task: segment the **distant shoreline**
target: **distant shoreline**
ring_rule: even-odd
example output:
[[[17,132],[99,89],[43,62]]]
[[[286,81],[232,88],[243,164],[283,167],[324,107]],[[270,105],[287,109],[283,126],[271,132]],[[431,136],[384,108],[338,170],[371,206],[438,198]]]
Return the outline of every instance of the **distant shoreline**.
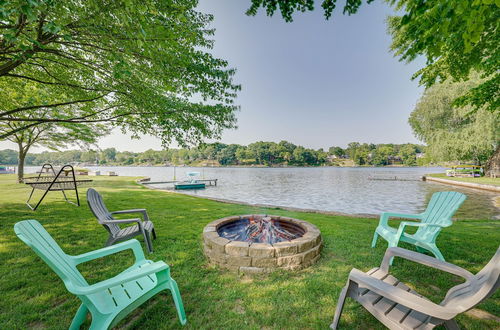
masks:
[[[226,166],[222,165],[214,166],[186,165],[112,165],[105,164],[101,165],[73,165],[78,168],[95,167],[132,167],[130,168],[139,167],[163,167],[170,168],[174,167],[179,168],[187,167],[196,168],[428,168],[439,167],[446,168],[446,166],[438,165],[415,166],[395,165],[374,166],[370,165],[346,166],[323,165],[321,166],[305,166],[283,165],[275,165],[271,166],[259,165],[230,165]],[[25,165],[25,167],[38,167],[42,165]],[[17,164],[1,164],[7,166],[17,166]],[[60,165],[54,165],[57,166],[62,166]]]

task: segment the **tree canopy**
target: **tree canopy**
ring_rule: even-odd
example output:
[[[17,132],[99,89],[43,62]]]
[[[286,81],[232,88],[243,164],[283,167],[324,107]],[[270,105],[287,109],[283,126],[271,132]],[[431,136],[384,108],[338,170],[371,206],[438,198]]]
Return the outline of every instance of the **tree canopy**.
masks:
[[[42,146],[54,150],[59,150],[64,147],[77,145],[82,146],[95,143],[99,137],[106,135],[109,131],[108,126],[101,123],[84,123],[48,122],[28,127],[21,121],[0,121],[0,135],[8,133],[6,140],[10,141],[16,144],[18,148],[18,181],[21,182],[24,174],[24,160],[32,146]],[[24,80],[15,85],[6,83],[0,80],[0,86],[4,97],[0,98],[0,109],[9,106],[21,106],[30,103],[35,103],[48,97],[51,97],[52,90],[46,85],[38,85],[28,80]],[[51,117],[50,112],[55,110],[49,109],[37,108],[25,113],[17,114],[17,118],[27,121],[33,118],[42,117]]]
[[[217,138],[223,128],[235,127],[234,111],[238,108],[234,105],[235,93],[241,88],[231,81],[235,71],[223,60],[214,57],[207,51],[214,44],[210,38],[214,32],[209,26],[213,16],[196,12],[196,0],[85,0],[56,1],[52,0],[0,0],[0,83],[21,86],[24,80],[49,87],[51,93],[20,105],[6,105],[0,109],[0,121],[23,122],[22,129],[49,122],[70,123],[106,122],[135,134],[145,133],[157,136],[166,143],[174,139],[181,143],[198,142],[202,137]],[[26,115],[40,109],[46,111],[47,116],[39,117]],[[4,132],[4,137],[16,132]]]
[[[247,11],[247,15],[256,15],[260,7],[265,8],[267,16],[272,16],[275,11],[279,10],[284,20],[288,22],[292,22],[294,12],[305,12],[314,10],[315,0],[251,0],[251,6]],[[337,0],[321,0],[321,6],[324,11],[325,18],[329,20],[337,4]],[[352,14],[356,13],[359,8],[362,4],[362,0],[346,0],[343,10],[343,13]],[[375,0],[366,0],[367,4],[372,2]]]
[[[410,0],[386,0],[399,14],[388,18],[388,29],[393,39],[391,50],[403,61],[412,61],[419,56],[426,56],[426,66],[414,74],[413,78],[418,78],[421,84],[427,87],[450,78],[456,81],[466,80],[473,71],[480,72],[484,80],[478,85],[453,101],[455,106],[471,105],[473,111],[483,107],[493,112],[500,110],[500,74],[497,70],[500,66],[499,20],[500,14],[500,0],[451,1],[441,0],[432,1]],[[293,20],[293,13],[314,10],[315,0],[251,0],[251,6],[246,14],[255,15],[260,7],[264,8],[268,16],[272,16],[275,11],[280,11],[285,21],[289,22]],[[362,0],[346,0],[343,12],[354,15],[362,4]],[[337,0],[322,0],[321,3],[326,19],[330,18],[336,6]]]
[[[434,85],[426,90],[410,116],[409,122],[416,136],[428,145],[426,150],[429,157],[435,161],[471,161],[482,164],[493,155],[494,151],[500,144],[500,136],[499,132],[500,122],[500,116],[498,112],[479,111],[470,114],[470,106],[456,109],[452,107],[453,100],[465,94],[470,90],[481,84],[482,80],[474,77],[466,82],[447,82]]]

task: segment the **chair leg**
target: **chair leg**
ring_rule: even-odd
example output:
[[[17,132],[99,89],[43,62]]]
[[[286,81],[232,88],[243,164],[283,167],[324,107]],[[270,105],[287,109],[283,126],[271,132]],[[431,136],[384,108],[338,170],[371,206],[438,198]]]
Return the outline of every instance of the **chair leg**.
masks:
[[[434,245],[431,250],[433,254],[434,254],[436,258],[442,261],[445,261],[445,259],[441,252],[440,251],[437,247],[437,246]]]
[[[460,329],[457,323],[454,319],[450,319],[452,320],[445,321],[444,325],[446,329],[451,330],[458,330]]]
[[[114,242],[114,238],[110,235],[107,240],[105,244],[105,247],[112,245]]]
[[[334,330],[337,329],[346,299],[347,291],[348,286],[346,285],[342,290],[339,297],[335,313],[334,319],[331,325],[330,324],[330,328]]]
[[[399,242],[400,241],[391,241],[393,242],[389,242],[388,247],[389,248],[393,247],[397,247],[397,246]],[[393,256],[390,260],[390,264],[392,267],[394,259],[394,258]]]
[[[156,239],[157,237],[155,229],[153,227],[152,232],[153,239]]]
[[[90,328],[90,330],[98,330],[109,329],[110,326],[112,322],[112,319],[107,318],[104,316],[96,317],[94,320],[94,315],[92,315],[92,322]]]
[[[187,321],[181,296],[176,282],[171,277],[169,284],[170,289],[176,308],[181,325],[185,325]]]
[[[88,308],[83,304],[81,304],[75,315],[69,328],[71,330],[79,330],[81,325],[82,324],[83,324],[86,318],[88,312]]]
[[[371,245],[372,248],[375,248],[379,235],[375,230]]]
[[[149,232],[145,230],[144,233],[144,239],[149,253],[152,253],[153,251],[152,243],[151,238],[151,236]]]

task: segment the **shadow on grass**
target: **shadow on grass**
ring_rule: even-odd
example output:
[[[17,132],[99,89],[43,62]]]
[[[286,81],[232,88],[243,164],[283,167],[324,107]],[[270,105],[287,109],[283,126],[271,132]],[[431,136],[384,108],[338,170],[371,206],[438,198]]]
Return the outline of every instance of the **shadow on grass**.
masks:
[[[146,208],[156,228],[158,239],[154,241],[155,253],[147,256],[151,260],[163,260],[171,266],[171,273],[178,283],[185,305],[189,324],[183,329],[214,328],[281,328],[298,329],[325,328],[331,322],[339,293],[353,267],[366,271],[379,265],[387,244],[381,239],[375,249],[369,248],[373,232],[377,224],[376,220],[314,214],[220,203],[195,197],[147,189],[124,179],[97,179],[92,184],[102,195],[110,210]],[[63,328],[68,326],[79,304],[78,299],[67,292],[62,282],[37,256],[14,235],[13,226],[15,222],[26,219],[38,219],[67,253],[74,255],[103,247],[108,232],[97,223],[87,206],[83,188],[80,195],[83,206],[79,207],[61,201],[60,196],[51,196],[34,213],[23,204],[26,190],[12,187],[13,193],[1,201],[0,216],[0,288],[4,296],[0,304],[0,323],[9,328],[23,328],[31,325]],[[307,269],[296,272],[278,271],[268,275],[248,277],[220,270],[207,264],[202,252],[201,235],[204,226],[214,220],[231,214],[266,213],[288,216],[310,221],[322,231],[324,245],[319,262]],[[494,253],[500,240],[498,225],[495,221],[463,221],[443,230],[437,243],[448,260],[474,272],[478,271]],[[459,283],[457,278],[397,258],[391,270],[395,275],[433,300],[441,301],[448,288]],[[117,326],[128,328],[181,328],[169,292],[156,297],[142,306]],[[125,252],[85,264],[79,268],[86,279],[91,283],[113,276],[133,263],[131,252]],[[347,303],[341,325],[346,329],[384,328],[356,303]],[[459,321],[464,327],[485,328],[492,327],[493,321],[477,320],[467,316],[460,316]],[[479,307],[495,315],[500,315],[499,296],[497,293]],[[0,181],[0,188],[11,186]],[[143,247],[144,241],[138,236]]]

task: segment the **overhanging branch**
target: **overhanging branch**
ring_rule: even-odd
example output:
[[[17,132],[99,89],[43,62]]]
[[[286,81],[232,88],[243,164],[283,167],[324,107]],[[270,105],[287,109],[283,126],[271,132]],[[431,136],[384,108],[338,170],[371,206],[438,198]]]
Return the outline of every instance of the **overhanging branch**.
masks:
[[[29,110],[47,108],[53,108],[61,106],[70,105],[80,103],[85,103],[94,101],[100,99],[109,94],[110,93],[108,93],[89,99],[85,99],[72,101],[59,103],[44,105],[38,105],[18,108],[10,110],[0,113],[0,118],[3,120],[9,120],[11,119],[1,118],[3,117],[24,111]]]

